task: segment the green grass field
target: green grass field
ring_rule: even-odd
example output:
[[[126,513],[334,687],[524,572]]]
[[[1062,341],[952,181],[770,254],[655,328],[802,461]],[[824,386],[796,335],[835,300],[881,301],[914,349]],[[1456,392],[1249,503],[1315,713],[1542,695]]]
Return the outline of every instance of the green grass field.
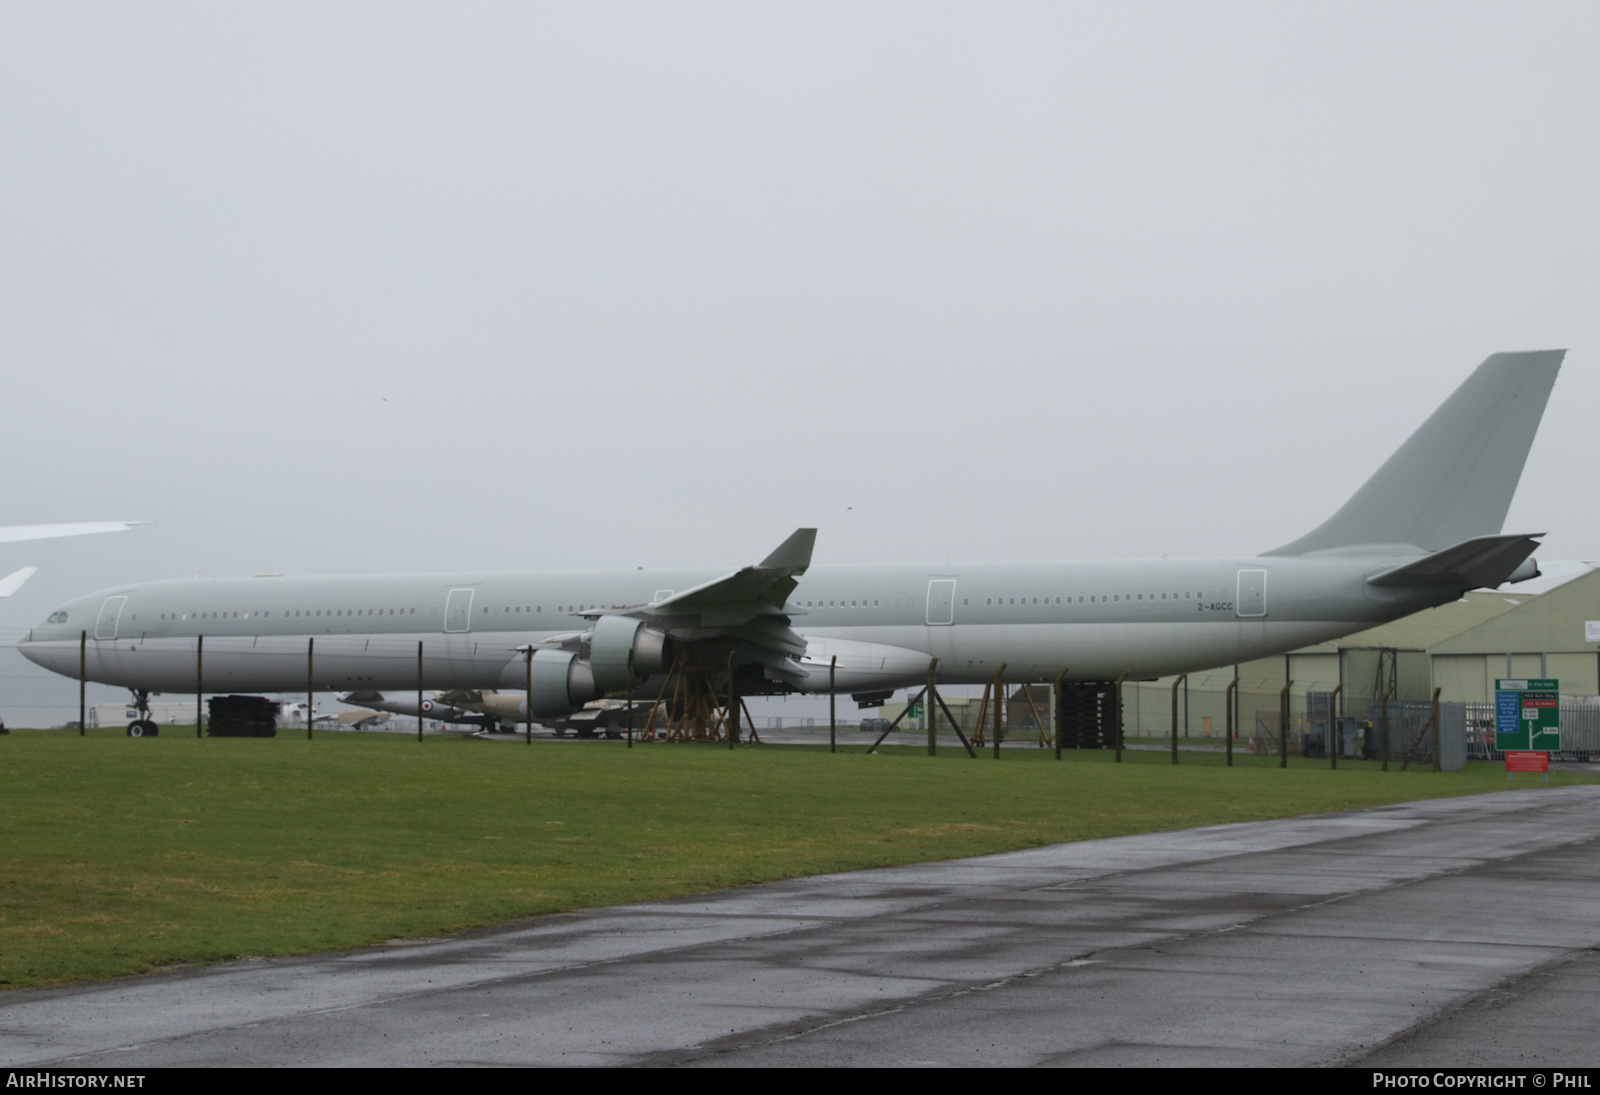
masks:
[[[1066,841],[1505,789],[1505,772],[1488,764],[1442,775],[1292,759],[1289,770],[1243,752],[1230,770],[1219,755],[1186,753],[1176,769],[1158,752],[1129,752],[1118,766],[1107,753],[1082,753],[1056,764],[1047,750],[1010,750],[999,762],[944,749],[936,760],[906,746],[870,758],[856,740],[837,756],[812,747],[746,747],[541,743],[531,746],[451,738],[326,733],[317,739],[196,739],[172,727],[158,739],[127,739],[118,731],[11,733],[0,746],[0,988],[145,972],[173,965],[356,947],[399,937],[429,936],[526,916],[819,873],[963,856]],[[1555,773],[1552,784],[1584,781]]]

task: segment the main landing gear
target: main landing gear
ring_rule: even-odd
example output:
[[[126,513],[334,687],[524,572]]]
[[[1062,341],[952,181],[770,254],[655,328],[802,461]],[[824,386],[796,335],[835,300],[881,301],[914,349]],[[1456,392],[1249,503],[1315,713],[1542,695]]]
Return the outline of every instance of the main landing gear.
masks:
[[[132,689],[133,703],[138,717],[127,725],[127,737],[152,737],[159,735],[159,726],[150,716],[148,701],[149,691],[142,689]]]

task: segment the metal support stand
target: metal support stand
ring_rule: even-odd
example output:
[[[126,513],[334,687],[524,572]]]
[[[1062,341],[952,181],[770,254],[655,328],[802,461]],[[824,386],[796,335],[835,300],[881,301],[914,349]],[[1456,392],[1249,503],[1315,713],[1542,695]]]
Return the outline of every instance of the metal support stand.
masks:
[[[957,720],[941,697],[935,694],[935,699],[948,720],[954,732],[966,750],[970,758],[976,759],[976,753],[972,745],[964,735]]]
[[[686,650],[679,655],[668,678],[669,683],[676,681],[668,703],[669,719],[668,741],[718,742],[736,735],[737,717],[723,707],[723,693],[719,688],[719,678],[725,671],[728,675],[726,694],[731,702],[736,696],[732,677],[733,655],[725,662],[691,661]],[[664,685],[663,698],[669,693]]]
[[[938,658],[932,658],[928,670],[927,701],[924,706],[925,716],[925,723],[927,730],[927,755],[931,757],[936,756],[936,681]]]
[[[988,740],[985,729],[987,721],[993,687],[993,682],[987,682],[980,701],[980,707],[975,720],[975,733],[972,740],[974,745],[986,747]]]
[[[903,718],[907,716],[919,701],[925,697],[927,689],[925,688],[909,699],[902,711],[881,733],[867,751],[870,754],[875,753],[877,749]]]
[[[525,744],[531,745],[533,719],[531,706],[532,688],[532,677],[531,664],[534,651],[531,642],[525,652],[525,700],[524,704],[525,722]],[[632,675],[632,654],[630,649],[629,658],[629,675],[630,693],[629,716],[629,746],[631,747],[631,729],[632,711],[631,707]],[[419,642],[419,669],[420,671],[421,644]],[[419,671],[419,687],[421,678]]]
[[[649,710],[644,728],[649,729],[652,741],[657,740],[654,729],[654,720],[656,712],[665,702],[669,689],[673,682],[673,675],[679,663],[675,662],[669,669],[658,693]]]
[[[984,726],[984,719],[992,693],[993,701],[992,722],[993,726],[992,741],[992,754],[994,759],[999,759],[1003,728],[1001,711],[1003,702],[1003,688],[1002,677],[1009,663],[1002,663],[997,669],[993,680],[985,692],[984,701],[980,706],[978,725],[980,741]]]
[[[994,683],[994,692],[995,700],[992,716],[993,723],[992,746],[992,759],[999,759],[1004,729],[1003,713],[1005,700],[1005,686],[1001,679],[1001,675],[1006,667],[1003,663],[996,675]]]
[[[1025,683],[1021,686],[1024,698],[1027,703],[1034,718],[1038,734],[1038,745],[1042,748],[1049,744],[1044,720],[1040,716],[1038,710],[1031,693],[1030,686]]]
[[[634,653],[631,647],[628,652],[627,663],[626,739],[628,749],[633,748],[634,718],[634,693],[636,688],[634,670]],[[528,740],[531,745],[531,647],[530,645],[528,686],[529,708],[529,723]]]
[[[1055,679],[1053,692],[1054,708],[1053,731],[1055,759],[1059,761],[1061,757],[1062,746],[1063,712],[1063,681],[1068,670],[1064,669]]]

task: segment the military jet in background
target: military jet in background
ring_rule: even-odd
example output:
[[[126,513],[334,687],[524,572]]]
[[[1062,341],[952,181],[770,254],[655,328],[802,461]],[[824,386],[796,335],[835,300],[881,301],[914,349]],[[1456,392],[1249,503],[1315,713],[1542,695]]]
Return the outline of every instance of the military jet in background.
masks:
[[[528,721],[526,693],[471,689],[455,689],[424,694],[421,707],[423,717],[445,723],[477,726],[488,732],[516,732]],[[559,737],[571,732],[580,737],[602,736],[616,740],[623,735],[627,717],[626,700],[594,700],[566,717],[546,716],[535,720]],[[340,703],[416,717],[419,709],[415,694],[387,694],[375,691],[355,691],[338,696]],[[644,705],[635,705],[634,728],[641,731],[648,713]]]

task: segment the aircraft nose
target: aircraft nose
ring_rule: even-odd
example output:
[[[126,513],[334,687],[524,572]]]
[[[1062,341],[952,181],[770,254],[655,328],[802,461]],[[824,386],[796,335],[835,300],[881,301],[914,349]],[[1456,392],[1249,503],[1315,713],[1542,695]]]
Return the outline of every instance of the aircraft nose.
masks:
[[[50,641],[36,639],[31,635],[16,644],[18,651],[30,661],[59,674],[76,677],[79,669],[78,642]]]

